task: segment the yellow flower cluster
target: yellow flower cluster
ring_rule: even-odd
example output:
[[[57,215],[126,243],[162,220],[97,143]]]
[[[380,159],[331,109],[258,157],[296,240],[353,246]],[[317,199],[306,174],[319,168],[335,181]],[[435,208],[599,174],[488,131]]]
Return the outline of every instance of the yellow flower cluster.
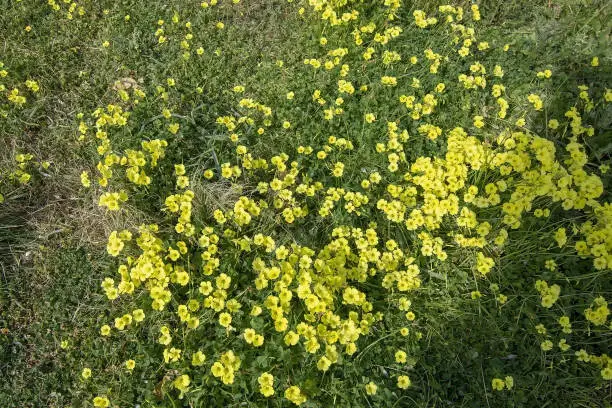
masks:
[[[98,205],[102,207],[106,207],[107,209],[112,211],[116,211],[120,209],[120,203],[128,201],[128,196],[126,190],[122,190],[119,192],[107,192],[102,194],[99,199]]]
[[[554,303],[558,300],[561,289],[559,285],[548,286],[547,282],[541,280],[537,280],[535,286],[539,293],[540,293],[542,306],[547,308],[551,308]]]
[[[296,405],[300,405],[305,402],[306,402],[306,398],[302,392],[301,391],[299,387],[295,386],[291,386],[285,390],[284,396],[290,401]]]
[[[426,14],[424,11],[420,10],[414,10],[413,15],[415,20],[415,24],[420,28],[425,28],[429,26],[437,24],[438,20],[434,17],[431,17],[427,18]]]
[[[503,379],[497,378],[493,378],[492,381],[492,389],[497,391],[501,391],[505,389],[510,390],[513,388],[514,384],[514,380],[512,376],[507,376]]]
[[[222,162],[201,170],[187,162],[174,165],[170,171],[172,190],[163,192],[163,209],[172,225],[141,225],[137,231],[112,231],[108,237],[107,252],[117,258],[119,282],[106,277],[101,285],[109,300],[144,302],[165,319],[159,328],[164,363],[178,366],[172,385],[183,394],[192,386],[192,378],[183,371],[185,356],[192,360],[188,370],[205,365],[208,343],[192,348],[181,338],[204,328],[226,336],[222,350],[205,369],[227,386],[239,376],[253,375],[254,370],[240,370],[244,353],[260,353],[271,344],[311,362],[320,372],[333,371],[378,333],[375,329],[385,317],[396,315],[406,327],[393,330],[408,338],[420,339],[415,329],[418,311],[409,299],[425,284],[422,275],[443,262],[465,265],[483,279],[498,272],[510,232],[535,219],[544,222],[552,211],[575,211],[590,218],[574,228],[556,226],[545,238],[560,250],[575,250],[582,258],[593,258],[595,269],[604,270],[612,265],[612,204],[598,202],[604,191],[602,180],[592,171],[582,139],[593,134],[576,106],[547,126],[553,131],[569,130],[559,145],[526,129],[524,119],[503,121],[511,112],[502,67],[469,60],[470,55],[483,55],[492,45],[477,39],[473,28],[458,24],[464,17],[462,7],[440,6],[441,21],[418,10],[413,14],[418,28],[448,29],[452,44],[450,57],[425,48],[426,75],[437,75],[441,65],[454,57],[470,70],[447,82],[418,75],[404,83],[404,76],[392,71],[406,56],[386,47],[403,32],[400,27],[363,21],[358,11],[341,12],[347,1],[309,0],[309,6],[334,27],[356,25],[349,38],[354,44],[331,49],[334,36],[315,37],[324,55],[302,61],[313,74],[329,76],[329,87],[302,92],[282,90],[280,99],[284,105],[303,94],[325,120],[354,113],[357,97],[379,88],[401,104],[401,116],[371,107],[355,116],[363,131],[376,133],[373,147],[349,132],[339,137],[325,133],[300,142],[311,145],[290,145],[298,135],[300,124],[281,104],[278,110],[248,97],[251,90],[241,84],[229,88],[228,94],[238,99],[233,114],[215,118],[229,152]],[[147,97],[142,91],[125,92],[117,92],[125,107],[109,104],[78,124],[78,135],[97,141],[99,185],[106,189],[111,181],[139,193],[156,182],[152,170],[164,157],[168,142],[162,139],[142,141],[140,150],[113,151],[112,133],[127,125],[138,101]],[[448,128],[436,119],[447,93],[458,90],[473,97],[482,93],[493,105],[467,115],[467,123]],[[181,128],[168,100],[182,83],[168,77],[157,90],[164,132],[173,141]],[[228,187],[229,199],[203,204],[199,193],[200,173],[207,183]],[[594,326],[608,324],[608,303],[599,296],[583,314]],[[550,309],[559,299],[561,287],[539,279],[535,284],[544,307]],[[104,191],[98,204],[114,211],[129,198],[126,190]],[[120,332],[145,319],[143,309],[114,316],[114,328]],[[254,378],[263,397],[274,396],[275,366]],[[289,153],[261,150],[257,145],[280,136],[290,141]],[[308,243],[303,228],[322,223],[330,223],[316,244]],[[284,398],[299,406],[308,398],[296,384],[285,389]],[[443,153],[412,157],[414,140],[428,147],[438,145]],[[376,163],[355,164],[352,159],[366,149],[375,150]],[[175,32],[160,19],[156,36],[161,45]],[[384,1],[386,18],[393,21],[401,1]],[[513,378],[492,379],[493,390],[513,389]],[[397,346],[390,360],[407,365],[408,354]],[[407,390],[412,384],[407,375],[392,376],[398,388]],[[526,97],[536,110],[543,110],[544,102],[535,92]],[[384,70],[364,80],[358,75],[375,65]],[[189,53],[191,26],[186,24],[188,33],[180,43],[182,51]],[[593,103],[586,89],[581,89],[580,102],[585,109]],[[564,334],[572,332],[569,316],[558,320]],[[378,386],[373,381],[364,385],[367,395],[376,395]],[[500,307],[509,300],[497,287],[495,299]],[[472,20],[481,20],[478,5],[471,6]],[[544,352],[553,348],[551,339],[540,343]],[[100,335],[110,336],[112,327],[103,324]],[[90,186],[89,172],[81,176],[83,186]],[[118,165],[125,167],[124,178],[115,176]],[[570,347],[563,338],[558,347],[564,352]],[[559,267],[551,259],[546,268],[552,271]],[[201,4],[206,9],[218,3],[213,0]],[[475,289],[473,300],[487,295]],[[348,64],[354,55],[359,60],[355,67]],[[607,359],[602,370],[611,369]]]
[[[265,397],[271,397],[274,393],[274,387],[273,389],[274,382],[274,378],[269,372],[264,372],[259,376],[258,381],[260,388],[260,393]]]
[[[600,326],[606,324],[610,311],[608,307],[608,304],[604,297],[599,297],[593,300],[593,304],[588,308],[584,312],[586,319],[595,325]]]
[[[211,368],[211,373],[216,377],[221,379],[224,384],[232,384],[234,381],[234,374],[236,370],[238,370],[241,364],[241,360],[230,350],[222,354],[220,360],[214,362]]]
[[[130,241],[133,235],[128,230],[124,230],[118,233],[117,231],[112,231],[108,238],[107,251],[110,255],[115,257],[118,256],[121,251],[124,247],[124,241]]]

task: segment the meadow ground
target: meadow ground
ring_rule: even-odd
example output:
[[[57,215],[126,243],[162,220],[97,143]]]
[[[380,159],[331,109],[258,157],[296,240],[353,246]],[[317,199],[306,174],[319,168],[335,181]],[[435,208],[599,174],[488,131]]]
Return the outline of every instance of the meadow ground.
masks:
[[[235,407],[612,407],[612,322],[608,304],[612,296],[612,207],[610,200],[612,140],[612,58],[610,44],[612,2],[603,0],[489,1],[482,2],[310,0],[207,1],[107,0],[7,0],[0,16],[0,407]]]

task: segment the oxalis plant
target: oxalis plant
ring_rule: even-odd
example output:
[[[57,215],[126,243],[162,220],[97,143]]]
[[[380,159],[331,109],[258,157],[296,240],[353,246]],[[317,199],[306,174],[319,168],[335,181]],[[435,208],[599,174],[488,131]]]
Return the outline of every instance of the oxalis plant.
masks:
[[[245,1],[209,2],[153,8],[137,22],[121,5],[100,9],[97,17],[111,21],[95,41],[96,52],[110,60],[121,58],[121,46],[130,36],[147,51],[126,57],[137,71],[113,81],[99,100],[71,114],[70,140],[81,159],[71,167],[77,197],[102,222],[103,238],[88,244],[89,255],[98,258],[92,271],[95,288],[82,307],[92,308],[86,329],[68,322],[57,334],[61,361],[69,368],[69,405],[98,407],[301,406],[307,407],[528,406],[546,403],[593,407],[610,397],[612,374],[609,307],[612,260],[612,206],[609,201],[609,130],[612,89],[598,75],[610,61],[603,55],[572,56],[578,68],[591,74],[573,78],[553,63],[540,63],[521,34],[510,37],[474,3],[416,5],[394,1],[288,1],[262,11]],[[19,149],[0,185],[8,206],[23,186],[37,188],[48,177],[61,177],[65,169]],[[242,20],[267,13],[287,21],[276,29],[299,32],[291,43],[272,39],[260,57],[239,32]],[[43,90],[33,78],[21,84],[8,68],[0,71],[5,116],[19,115]],[[86,24],[95,4],[48,1],[45,12],[70,24]],[[247,71],[237,63],[240,53],[247,53]],[[157,67],[146,76],[140,63]],[[491,7],[492,18],[499,18],[500,9]]]

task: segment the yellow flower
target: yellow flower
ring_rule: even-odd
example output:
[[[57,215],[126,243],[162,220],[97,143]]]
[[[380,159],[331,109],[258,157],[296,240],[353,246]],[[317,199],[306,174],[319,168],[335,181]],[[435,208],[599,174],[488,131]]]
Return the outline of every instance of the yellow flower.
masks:
[[[586,350],[582,349],[579,349],[581,350],[575,352],[575,356],[577,357],[578,361],[585,362],[589,362],[590,360],[590,356]]]
[[[181,357],[182,350],[173,347],[169,349],[168,348],[164,349],[163,354],[164,358],[164,362],[166,363],[179,361]]]
[[[331,361],[325,356],[323,356],[318,360],[317,364],[317,368],[321,371],[327,371],[331,365]]]
[[[83,368],[81,375],[83,379],[87,379],[91,377],[92,374],[92,370],[89,368]]]
[[[268,372],[264,372],[259,376],[258,381],[258,382],[260,386],[260,393],[266,397],[271,397],[274,393],[273,385],[274,381],[274,377],[269,373]]]
[[[602,296],[596,298],[588,309],[584,310],[584,314],[587,320],[597,326],[600,326],[605,324],[610,313],[606,299]]]
[[[400,375],[397,380],[397,386],[402,389],[406,389],[411,386],[411,382],[408,376],[404,375]]]
[[[528,101],[532,103],[535,110],[538,111],[542,109],[543,105],[543,103],[541,99],[538,95],[534,94],[530,94],[527,99],[528,99]]]
[[[259,316],[263,311],[261,307],[256,305],[254,305],[250,313],[251,316]]]
[[[602,372],[600,372],[603,379],[607,381],[612,380],[612,366],[609,362],[607,366],[600,371]]]
[[[182,164],[175,164],[174,169],[175,167],[175,173],[177,176],[181,176],[185,174],[186,173],[185,166]]]
[[[334,168],[332,172],[333,176],[336,177],[341,177],[343,174],[344,168],[344,164],[340,162],[338,162],[334,164]]]
[[[190,377],[187,375],[181,375],[175,379],[173,383],[174,387],[181,391],[182,392],[186,392],[191,382]]]
[[[549,287],[546,281],[540,280],[536,280],[535,287],[541,295],[541,302],[542,306],[547,308],[551,308],[554,303],[558,300],[561,290],[560,286],[555,284]]]
[[[220,325],[227,328],[231,323],[232,319],[231,315],[228,313],[224,312],[219,315],[219,319],[218,320]]]
[[[203,365],[206,359],[206,357],[204,353],[202,351],[198,350],[197,352],[192,355],[192,365],[195,366],[199,366]]]
[[[141,309],[137,309],[133,311],[132,314],[134,321],[138,322],[142,322],[144,320],[145,316],[145,314],[143,310]]]
[[[565,338],[564,338],[559,341],[558,346],[560,349],[560,350],[564,352],[570,349],[570,346],[567,342]]]
[[[32,80],[26,80],[25,83],[26,87],[30,90],[35,93],[39,91],[39,86],[37,82]]]
[[[285,335],[284,340],[285,344],[289,346],[293,346],[297,344],[299,340],[300,337],[301,336],[293,331],[290,331]]]
[[[177,123],[173,123],[168,125],[168,131],[172,134],[174,135],[177,134],[178,131],[180,127],[181,126]]]
[[[552,349],[553,345],[552,341],[548,340],[544,340],[540,345],[541,350],[544,351],[548,351]]]
[[[501,391],[504,389],[505,385],[504,381],[501,379],[497,378],[493,378],[492,381],[492,389],[497,391]]]
[[[109,407],[110,403],[110,402],[107,397],[98,396],[93,399],[93,403],[94,407],[99,408],[105,408]]]
[[[134,369],[136,364],[134,360],[132,359],[128,359],[130,360],[125,361],[125,365],[127,370],[131,370],[130,371]]]
[[[217,361],[211,366],[211,370],[212,374],[216,377],[221,377],[225,371],[224,365]]]
[[[367,395],[375,395],[377,391],[377,387],[378,388],[376,384],[372,382],[370,382],[365,385],[365,390]]]
[[[256,335],[256,331],[251,328],[246,328],[243,335],[246,342],[250,344],[254,342],[253,341]]]
[[[301,392],[300,388],[296,386],[291,386],[285,390],[284,396],[290,401],[299,406],[300,405],[305,402],[306,402],[306,398]]]
[[[396,86],[397,84],[397,78],[389,76],[384,76],[382,77],[381,78],[381,82],[383,85],[390,86]]]
[[[91,184],[88,173],[85,171],[84,170],[81,174],[80,179],[81,177],[81,183],[84,187],[88,188],[92,185]]]
[[[215,283],[218,289],[227,289],[230,287],[231,281],[231,277],[230,277],[224,273],[222,273],[215,279]]]
[[[253,346],[258,347],[262,346],[264,342],[264,338],[263,336],[258,334],[258,335],[255,336],[253,340]]]
[[[102,336],[109,336],[111,332],[111,330],[110,326],[106,325],[104,325],[100,328],[100,332]]]

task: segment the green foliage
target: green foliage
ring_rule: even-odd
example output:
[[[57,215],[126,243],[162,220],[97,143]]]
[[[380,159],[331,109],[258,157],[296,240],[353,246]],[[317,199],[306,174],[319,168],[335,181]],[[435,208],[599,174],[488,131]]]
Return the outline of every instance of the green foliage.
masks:
[[[0,15],[1,64],[0,88],[0,257],[2,276],[0,296],[0,399],[8,406],[105,406],[94,397],[108,397],[112,406],[291,406],[285,390],[298,385],[306,407],[539,406],[608,407],[612,385],[602,371],[610,366],[610,318],[598,325],[584,314],[601,297],[611,300],[610,265],[595,269],[595,254],[579,255],[573,245],[584,239],[591,247],[609,228],[593,233],[588,226],[606,219],[589,204],[585,210],[544,194],[531,198],[518,228],[510,228],[503,205],[527,178],[517,170],[508,178],[495,166],[475,168],[478,157],[464,162],[466,188],[457,193],[460,201],[477,212],[477,225],[491,225],[485,249],[457,244],[453,233],[475,236],[474,229],[457,226],[457,214],[447,214],[438,227],[411,230],[392,220],[395,214],[376,205],[379,199],[393,200],[389,186],[408,187],[411,165],[424,157],[441,160],[454,149],[448,142],[454,128],[463,127],[476,141],[460,139],[467,149],[511,150],[498,140],[512,132],[553,143],[524,151],[544,180],[546,162],[535,158],[550,152],[558,165],[572,168],[566,147],[576,139],[588,158],[582,167],[602,184],[596,202],[609,204],[612,103],[606,102],[611,86],[609,2],[483,2],[480,22],[472,21],[471,2],[459,1],[465,12],[463,24],[476,29],[469,57],[459,58],[453,32],[438,8],[443,2],[406,2],[393,11],[393,2],[325,1],[339,14],[359,10],[359,21],[333,25],[308,1],[221,2],[207,7],[185,2],[131,1],[35,2],[13,0]],[[338,344],[337,360],[324,372],[317,366],[326,349],[306,353],[304,338],[290,348],[283,337],[309,318],[315,329],[320,320],[298,296],[299,259],[306,254],[332,271],[325,284],[336,290],[328,309],[348,323],[352,311],[363,328],[351,354]],[[400,270],[371,259],[373,273],[358,276],[359,251],[353,244],[338,244],[338,226],[376,230],[378,250],[392,252],[390,240],[418,267],[409,291],[384,284],[384,276]],[[288,330],[277,330],[266,300],[282,291],[258,288],[253,263],[260,256],[269,268],[278,263],[270,251],[255,243],[257,233],[296,254],[292,299],[280,314],[288,319]],[[172,274],[171,298],[160,307],[152,304],[154,280],[116,298],[112,292],[124,279],[117,269],[140,256],[148,262],[156,255],[176,273],[186,269],[190,282],[183,286]],[[270,191],[262,194],[257,186],[289,174],[271,159],[283,152],[299,171],[295,185],[318,181],[325,187],[310,197],[284,185],[298,199],[296,220],[289,222]],[[221,273],[232,278],[227,294],[215,296],[238,301],[243,307],[231,313],[233,331],[220,325],[220,311],[210,307],[198,289],[201,281],[214,281]],[[138,167],[151,181],[140,185],[126,176],[127,163],[151,140],[167,141],[157,165],[145,151],[146,163]],[[345,196],[325,217],[319,214],[331,187],[364,193],[369,199],[358,214],[347,211]],[[475,206],[463,197],[468,185],[484,188],[502,180],[510,186],[498,205]],[[398,173],[388,167],[389,122],[407,131]],[[381,45],[364,29],[365,45],[355,42],[355,30],[373,21],[376,34],[397,25],[403,33]],[[210,367],[231,349],[241,361],[232,380],[215,376]],[[193,191],[187,222],[169,210],[168,196]],[[437,101],[431,114],[414,115],[401,100],[412,94],[419,103],[430,93]],[[252,199],[260,214],[241,225],[234,209],[241,196]],[[477,62],[486,67],[487,87],[467,90],[457,79],[460,74],[478,76]],[[179,305],[198,300],[196,329],[180,321]],[[156,224],[159,242],[146,249],[136,243],[144,225]],[[560,295],[547,308],[535,282],[560,285]],[[346,288],[364,292],[373,309],[342,302]],[[444,239],[444,254],[427,255],[424,231]],[[117,330],[114,320],[143,308],[146,320]],[[508,114],[499,118],[499,100],[490,93],[492,84],[504,84]],[[105,193],[126,192],[116,211],[98,205]],[[262,373],[274,374],[274,397],[265,398],[259,380]],[[415,25],[416,9],[441,20],[422,30]],[[324,68],[330,49],[347,48],[331,69]],[[266,338],[259,348],[244,341],[246,328]],[[163,353],[173,347],[183,350],[181,361],[164,361]],[[582,123],[575,129],[564,114],[575,105]],[[189,186],[178,186],[176,164],[184,164]],[[200,235],[216,236],[218,250],[198,243]],[[177,261],[167,259],[179,241],[187,244]],[[401,61],[381,63],[385,50],[399,53]],[[363,188],[363,180],[378,171],[383,181]],[[190,364],[197,349],[207,354],[203,366]],[[479,270],[478,254],[495,263],[491,270]],[[171,328],[172,344],[159,341],[162,326]],[[421,125],[439,126],[440,136],[427,137]],[[534,110],[527,96],[540,95],[544,109]],[[339,92],[339,79],[351,81],[355,92]],[[269,168],[249,169],[247,162],[264,158]],[[348,251],[345,257],[325,249],[330,242]],[[557,245],[559,227],[567,229],[568,244]],[[569,316],[572,333],[563,332],[559,317]],[[410,388],[398,388],[399,376],[410,376]],[[407,210],[425,205],[421,186],[414,205]],[[591,362],[581,361],[575,351],[587,349]],[[383,76],[396,77],[396,87],[380,83]],[[207,256],[221,261],[207,274]],[[502,229],[509,237],[501,244],[492,243]],[[222,173],[225,164],[240,171],[240,176]],[[340,178],[331,174],[338,161],[344,165]],[[182,391],[179,376],[189,375],[190,385]],[[362,57],[370,45],[377,49],[371,60]],[[407,353],[406,363],[394,360],[399,349]],[[236,239],[243,237],[254,248],[242,249]],[[111,325],[111,336],[100,335],[102,325]],[[588,86],[587,99],[579,96],[578,86]],[[195,227],[193,237],[175,228]],[[254,305],[265,309],[258,317],[250,313]],[[494,379],[501,379],[503,391],[494,391]],[[313,59],[324,66],[317,69],[303,61]],[[553,71],[550,80],[536,75],[545,70]],[[553,341],[552,351],[541,349],[545,340]],[[113,170],[113,176],[101,176],[100,167]],[[378,387],[374,396],[367,392],[370,381]],[[551,118],[562,123],[557,130],[548,125]],[[573,134],[593,128],[593,137]],[[503,67],[503,77],[493,74],[495,65]],[[564,351],[559,340],[566,339],[572,348]],[[348,139],[350,148],[329,139]],[[221,211],[228,220],[224,225],[214,210]],[[477,50],[481,40],[489,43],[489,49]],[[441,64],[436,73],[429,70],[435,60]],[[82,378],[83,368],[91,369],[91,378]],[[326,119],[329,107],[342,108]],[[248,154],[236,152],[239,144],[248,148]],[[135,369],[125,369],[130,358],[136,362]],[[328,151],[325,159],[316,158],[317,151]],[[255,108],[239,102],[250,97]],[[428,49],[441,56],[426,59]],[[513,387],[502,381],[511,375]],[[484,127],[474,126],[481,115]],[[123,237],[114,243],[111,232]],[[332,277],[343,279],[336,288]]]

